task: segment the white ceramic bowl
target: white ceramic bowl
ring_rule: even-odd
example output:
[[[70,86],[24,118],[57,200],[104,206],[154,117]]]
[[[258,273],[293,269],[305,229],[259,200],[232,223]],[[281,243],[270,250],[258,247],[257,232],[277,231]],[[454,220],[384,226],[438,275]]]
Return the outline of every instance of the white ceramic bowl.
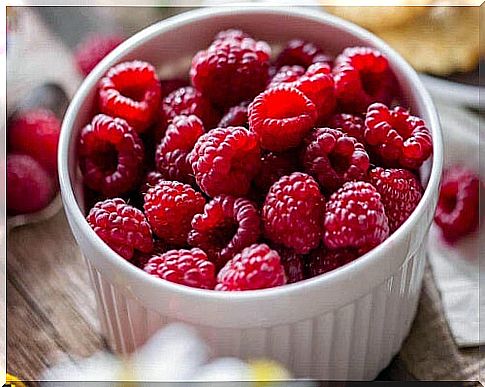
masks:
[[[69,223],[87,261],[96,293],[103,332],[114,351],[129,352],[162,326],[173,321],[182,321],[196,326],[214,349],[216,356],[232,355],[244,358],[266,356],[280,361],[290,369],[295,376],[325,379],[373,379],[398,351],[411,325],[418,301],[425,262],[425,239],[434,213],[442,165],[442,145],[438,119],[431,100],[414,70],[392,49],[373,35],[358,27],[342,20],[316,11],[285,7],[274,8],[264,7],[226,7],[220,9],[206,8],[186,13],[158,23],[140,32],[115,49],[86,79],[73,99],[64,120],[59,147],[59,170],[62,195]],[[161,70],[192,55],[198,50],[207,46],[217,31],[231,27],[241,28],[256,37],[277,44],[295,37],[311,40],[333,53],[339,53],[345,46],[364,45],[376,47],[388,57],[401,85],[405,100],[413,112],[424,118],[433,132],[434,157],[421,169],[426,190],[416,210],[399,230],[378,247],[354,262],[324,275],[298,283],[272,289],[231,293],[199,290],[156,279],[122,259],[100,240],[85,220],[80,172],[77,167],[76,149],[79,130],[90,120],[98,79],[115,63],[126,60],[141,59],[157,65]]]

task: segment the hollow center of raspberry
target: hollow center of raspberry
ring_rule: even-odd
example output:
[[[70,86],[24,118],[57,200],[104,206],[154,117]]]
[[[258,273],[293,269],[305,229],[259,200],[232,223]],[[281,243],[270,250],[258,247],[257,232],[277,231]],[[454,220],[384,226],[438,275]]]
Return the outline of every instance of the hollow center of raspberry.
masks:
[[[140,102],[144,100],[145,91],[143,88],[137,87],[123,87],[120,91],[121,94],[126,97],[133,100],[133,101]]]
[[[288,94],[283,95],[278,95],[273,97],[269,102],[267,106],[267,117],[277,119],[285,119],[295,117],[301,115],[302,112],[307,111],[305,104],[303,99],[297,98],[288,98]]]
[[[92,159],[93,163],[101,170],[106,174],[111,174],[117,170],[118,164],[118,152],[116,148],[112,144],[104,143],[98,150],[98,151],[93,154]]]
[[[361,74],[361,78],[362,86],[364,90],[367,94],[372,96],[377,94],[379,91],[380,85],[379,80],[374,73],[370,72],[362,72]]]
[[[336,173],[340,175],[345,173],[349,168],[350,166],[350,162],[349,158],[345,156],[338,153],[333,152],[328,155],[329,160],[332,167]]]
[[[453,212],[457,204],[457,187],[454,185],[448,185],[447,187],[443,187],[439,205],[441,210],[447,213],[449,213]]]
[[[231,221],[224,221],[223,223],[215,227],[211,232],[210,238],[211,240],[211,244],[218,249],[221,249],[227,246],[237,232],[238,226],[235,222]]]

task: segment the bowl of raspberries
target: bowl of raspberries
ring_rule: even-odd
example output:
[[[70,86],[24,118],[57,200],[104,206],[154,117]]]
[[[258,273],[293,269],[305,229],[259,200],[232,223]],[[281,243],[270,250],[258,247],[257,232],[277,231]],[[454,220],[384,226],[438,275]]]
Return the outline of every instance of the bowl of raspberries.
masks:
[[[268,357],[280,361],[298,377],[329,379],[373,379],[398,351],[410,327],[416,309],[425,262],[425,241],[437,201],[442,159],[440,127],[432,102],[415,72],[398,54],[370,33],[350,23],[315,11],[281,7],[202,8],[159,22],[123,42],[88,75],[69,107],[61,133],[59,156],[61,189],[68,220],[87,262],[95,290],[104,334],[115,352],[130,352],[162,326],[174,320],[192,324],[206,337],[219,356]]]

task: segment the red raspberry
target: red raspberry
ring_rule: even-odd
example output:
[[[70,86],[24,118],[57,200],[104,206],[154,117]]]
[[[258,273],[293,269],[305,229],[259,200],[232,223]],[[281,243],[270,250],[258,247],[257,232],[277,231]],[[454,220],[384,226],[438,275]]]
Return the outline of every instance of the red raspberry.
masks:
[[[347,182],[339,190],[332,194],[326,206],[325,221],[325,229],[324,242],[327,248],[332,249],[336,249],[355,248],[360,250],[363,254],[382,242],[389,236],[389,228],[388,221],[380,195],[372,185],[365,182],[360,181],[358,182]]]
[[[276,245],[278,246],[271,246],[271,248],[279,253],[281,263],[284,268],[287,280],[287,283],[294,283],[305,279],[304,268],[304,256],[296,253],[291,249],[282,246]]]
[[[152,251],[148,253],[144,253],[136,251],[131,261],[129,261],[142,270],[145,266],[151,258],[157,256],[161,255],[171,249],[165,242],[158,239],[153,239],[153,247]]]
[[[263,222],[265,234],[273,243],[277,243],[293,249],[299,254],[305,254],[312,249],[318,246],[323,234],[323,222],[325,206],[325,198],[321,193],[318,185],[313,178],[298,171],[288,176],[284,176],[271,187],[266,197],[262,212]]]
[[[7,134],[8,138],[8,148],[9,152],[25,154],[31,156],[39,162],[53,176],[57,176],[57,150],[61,124],[59,120],[54,113],[49,110],[41,109],[36,109],[23,112],[16,116],[9,122]]]
[[[158,256],[152,257],[145,266],[144,269],[147,273],[156,277],[172,282],[191,287],[203,289],[213,289],[216,281],[215,268],[212,262],[208,261],[205,253],[199,249],[196,248],[189,250],[182,249],[178,250],[170,250]]]
[[[313,126],[317,118],[316,108],[313,102],[297,89],[289,86],[281,85],[265,91],[257,96],[248,108],[249,122],[250,129],[257,134],[262,148],[272,151],[282,151],[298,145],[306,134]]]
[[[195,183],[193,175],[192,167],[188,160],[188,155],[193,148],[197,140],[204,132],[204,128],[201,120],[196,115],[185,116],[181,115],[173,118],[172,122],[168,127],[166,133],[157,149],[155,157],[157,168],[161,173],[169,179],[191,184]]]
[[[139,133],[145,131],[156,119],[160,108],[161,94],[161,87],[154,67],[148,63],[140,61],[134,61],[121,63],[111,68],[106,75],[99,81],[99,108],[101,112],[114,117],[119,117],[124,119]]]
[[[149,189],[144,198],[144,210],[148,220],[155,234],[163,240],[169,243],[182,246],[186,244],[187,240],[187,236],[191,228],[191,222],[194,215],[203,211],[205,203],[204,197],[189,185],[174,181],[161,181],[155,186]]]
[[[350,114],[343,113],[339,114],[336,114],[329,120],[328,125],[329,127],[338,129],[340,130],[349,136],[353,137],[362,144],[365,144],[364,135],[365,128],[364,119],[359,116]]]
[[[435,218],[436,224],[441,228],[442,234],[446,241],[453,243],[475,231],[478,228],[480,215],[479,216],[480,193],[481,184],[478,176],[471,171],[463,167],[456,166],[446,170],[443,176]]]
[[[338,100],[342,108],[346,111],[359,113],[364,112],[368,105],[374,102],[381,102],[385,104],[390,104],[397,91],[397,85],[395,77],[389,65],[387,58],[378,51],[368,47],[351,47],[344,50],[337,58],[334,70],[335,89]]]
[[[370,165],[369,158],[365,150],[363,145],[354,138],[346,135],[338,129],[323,128],[319,128],[309,134],[310,140],[303,153],[303,163],[305,171],[316,179],[326,192],[332,192],[343,185],[347,181],[363,179]]]
[[[149,171],[145,176],[139,189],[140,194],[143,196],[147,193],[150,188],[155,186],[156,185],[161,181],[165,180],[162,174],[156,171]]]
[[[217,277],[217,283],[215,290],[226,291],[237,291],[263,289],[284,285],[286,282],[285,272],[277,252],[271,249],[265,244],[253,244],[242,251],[229,261],[226,264],[220,271]]]
[[[125,259],[130,260],[133,256],[135,250],[145,253],[151,252],[153,248],[153,241],[150,226],[146,219],[144,214],[139,210],[129,205],[123,199],[117,198],[105,200],[97,203],[90,211],[87,217],[88,223],[96,233],[108,246]]]
[[[124,38],[118,35],[91,35],[80,43],[76,48],[74,54],[74,58],[78,68],[84,76],[87,76],[102,59],[121,43],[123,42]]]
[[[243,39],[250,38],[250,36],[246,33],[240,30],[236,29],[230,29],[221,31],[215,36],[214,41],[234,40],[238,41],[242,41]]]
[[[166,79],[160,80],[161,88],[161,96],[163,99],[166,97],[171,93],[178,89],[183,88],[188,86],[187,81],[183,80],[185,79],[173,78],[175,79]]]
[[[88,187],[109,197],[117,196],[128,192],[134,188],[139,180],[144,158],[144,151],[143,144],[134,130],[123,119],[110,117],[100,113],[94,117],[91,123],[84,127],[81,132],[78,152],[80,160],[80,166],[84,176],[84,182]]]
[[[215,127],[220,119],[220,115],[214,108],[209,100],[191,86],[187,86],[178,89],[170,93],[163,101],[162,108],[166,123],[164,124],[166,125],[174,118],[179,115],[194,115],[201,119],[206,129],[208,130]]]
[[[273,184],[279,180],[282,176],[289,175],[297,170],[297,160],[298,158],[295,152],[288,151],[280,153],[268,152],[262,155],[260,173],[255,177],[254,182],[255,186],[265,195]]]
[[[269,59],[272,49],[264,42],[258,42],[250,38],[230,38],[214,41],[208,49],[197,53],[193,58],[190,73],[193,86],[207,96],[217,105],[223,107],[233,106],[243,101],[252,99],[267,86],[269,78]]]
[[[38,211],[46,207],[53,199],[56,193],[56,182],[53,176],[49,175],[45,169],[34,159],[30,156],[17,154],[8,154],[6,162],[7,175],[6,178],[6,205],[8,214],[12,215],[30,213]]]
[[[272,78],[268,88],[270,88],[282,83],[288,83],[296,81],[303,75],[304,75],[306,71],[304,67],[296,65],[291,66],[284,66],[280,68]]]
[[[271,80],[273,85],[277,84],[279,78],[283,79],[279,82],[298,89],[302,92],[315,104],[318,115],[318,120],[322,122],[327,119],[330,114],[335,110],[336,102],[334,87],[334,83],[330,68],[327,64],[321,63],[317,63],[310,66],[304,74],[298,77],[294,77],[299,70],[287,71],[285,74],[278,76],[278,74]]]
[[[334,250],[328,250],[323,245],[310,253],[306,258],[305,270],[308,278],[311,278],[328,272],[344,265],[356,259],[359,255],[356,252],[350,249]]]
[[[189,160],[192,166],[196,181],[202,190],[208,195],[213,197],[219,194],[228,194],[242,196],[248,192],[252,179],[258,172],[260,164],[260,151],[256,137],[252,132],[243,127],[230,127],[228,128],[216,128],[201,136],[189,156]]]
[[[423,189],[418,179],[412,172],[402,169],[385,169],[378,167],[369,172],[369,182],[374,186],[381,196],[381,200],[384,206],[388,220],[391,233],[401,226],[414,210],[418,204],[423,194]]]
[[[222,267],[225,263],[244,248],[256,242],[260,234],[260,220],[258,212],[253,204],[249,200],[225,195],[219,195],[206,204],[203,212],[194,216],[192,222],[192,229],[189,234],[188,241],[190,245],[201,248],[208,253],[209,259],[215,263],[218,268]]]
[[[289,41],[277,57],[276,62],[277,67],[281,67],[287,65],[291,66],[296,65],[306,68],[315,63],[325,63],[330,64],[332,61],[330,57],[324,54],[322,50],[313,43],[298,39],[294,39]]]
[[[231,107],[227,112],[222,118],[218,125],[218,127],[224,128],[232,126],[241,126],[248,127],[248,103],[242,103],[242,104]]]
[[[399,106],[391,109],[384,105],[376,102],[368,107],[365,123],[366,127],[364,134],[366,143],[371,146],[371,150],[377,154],[384,164],[391,166],[397,165],[406,168],[416,169],[420,167],[424,161],[428,159],[432,152],[432,140],[431,135],[424,121],[418,117],[411,116],[407,110]]]

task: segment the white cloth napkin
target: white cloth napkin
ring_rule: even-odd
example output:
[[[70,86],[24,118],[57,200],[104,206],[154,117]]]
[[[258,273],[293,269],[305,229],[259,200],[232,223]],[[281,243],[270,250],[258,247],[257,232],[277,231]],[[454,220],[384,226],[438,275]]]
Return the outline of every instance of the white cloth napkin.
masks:
[[[428,255],[437,287],[441,294],[444,312],[452,334],[458,346],[463,347],[475,346],[485,344],[485,324],[479,324],[479,310],[485,310],[485,297],[479,297],[479,280],[480,276],[479,253],[480,240],[485,241],[485,234],[483,229],[451,246],[443,242],[440,236],[438,228],[434,223],[429,234]],[[447,105],[444,101],[435,100],[442,126],[444,141],[444,161],[445,167],[455,164],[460,164],[479,172],[479,152],[480,148],[479,137],[480,133],[479,122],[479,116],[460,107]]]

